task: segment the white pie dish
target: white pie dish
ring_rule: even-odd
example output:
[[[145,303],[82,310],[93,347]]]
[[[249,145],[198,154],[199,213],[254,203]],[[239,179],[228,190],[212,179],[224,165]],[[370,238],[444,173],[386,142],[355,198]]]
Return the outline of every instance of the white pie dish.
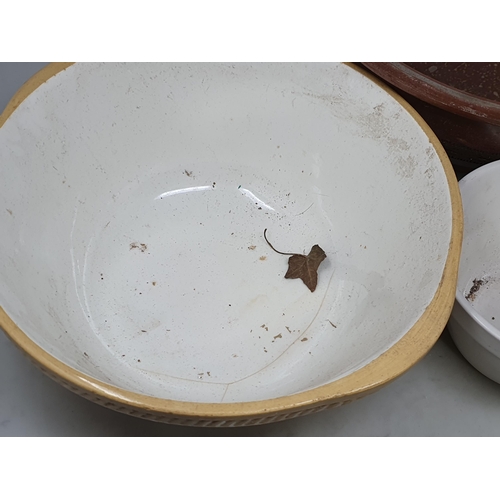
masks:
[[[477,369],[495,382],[500,383],[500,205],[500,160],[480,167],[461,179],[459,184],[462,195],[464,214],[464,236],[455,302],[448,328],[455,343],[466,359]]]

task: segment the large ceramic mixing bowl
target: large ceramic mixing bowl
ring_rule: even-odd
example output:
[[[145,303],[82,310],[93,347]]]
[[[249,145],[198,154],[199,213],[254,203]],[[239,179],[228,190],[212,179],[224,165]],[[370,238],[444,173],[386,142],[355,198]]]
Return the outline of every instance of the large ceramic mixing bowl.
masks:
[[[380,388],[410,368],[432,347],[446,324],[453,304],[461,241],[462,219],[458,187],[448,159],[430,129],[401,98],[350,64],[51,64],[30,80],[13,99],[0,118],[0,324],[10,338],[47,373],[66,387],[109,408],[157,421],[198,425],[249,425],[274,421],[344,404]],[[275,250],[300,256],[280,255],[264,240],[264,232]]]

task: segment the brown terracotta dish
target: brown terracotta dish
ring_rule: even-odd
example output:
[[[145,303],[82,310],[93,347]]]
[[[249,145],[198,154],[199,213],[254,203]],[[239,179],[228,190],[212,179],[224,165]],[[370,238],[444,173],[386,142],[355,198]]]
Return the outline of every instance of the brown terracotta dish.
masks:
[[[361,64],[384,80],[407,100],[424,118],[439,138],[453,163],[457,173],[463,174],[479,166],[500,158],[500,63],[490,62],[475,63],[459,62],[450,63],[428,62],[387,63],[369,62]]]

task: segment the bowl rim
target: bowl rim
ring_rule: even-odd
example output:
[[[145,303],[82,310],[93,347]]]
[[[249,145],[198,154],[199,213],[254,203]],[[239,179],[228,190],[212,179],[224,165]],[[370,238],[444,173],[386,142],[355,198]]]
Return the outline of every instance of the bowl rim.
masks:
[[[383,89],[409,113],[426,135],[436,151],[444,170],[450,196],[451,212],[451,234],[445,266],[436,292],[429,304],[417,321],[403,336],[400,340],[374,360],[349,375],[316,388],[285,396],[257,401],[230,403],[197,403],[158,398],[122,389],[96,379],[68,366],[41,348],[23,332],[0,305],[0,326],[11,340],[44,372],[69,389],[91,400],[125,413],[135,413],[146,410],[162,417],[180,417],[198,421],[204,419],[220,421],[237,420],[274,415],[300,414],[305,410],[317,407],[336,406],[371,393],[403,374],[427,354],[442,333],[451,314],[455,296],[463,232],[463,216],[460,192],[455,174],[449,159],[435,134],[415,110],[400,96],[384,83],[365,70],[351,63],[342,63],[347,67],[361,74]],[[0,128],[27,97],[46,81],[69,67],[72,63],[50,63],[27,81],[12,98],[0,116]]]
[[[500,342],[500,330],[491,323],[482,315],[474,309],[470,303],[465,297],[463,293],[458,288],[458,281],[455,299],[468,315],[486,332]],[[476,178],[488,175],[489,172],[500,168],[500,160],[496,160],[477,168],[462,178],[459,182],[459,187],[461,191],[465,187],[470,184],[473,183]]]

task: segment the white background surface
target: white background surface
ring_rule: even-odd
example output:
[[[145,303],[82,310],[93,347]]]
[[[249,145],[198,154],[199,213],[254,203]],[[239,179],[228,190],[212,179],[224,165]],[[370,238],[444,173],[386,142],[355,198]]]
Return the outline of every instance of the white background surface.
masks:
[[[49,379],[35,368],[13,345],[4,335],[0,336],[0,436],[128,436],[197,435],[336,436],[371,436],[500,435],[500,387],[480,374],[463,360],[446,331],[427,357],[398,380],[374,394],[344,407],[281,423],[243,429],[202,429],[175,427],[141,420],[116,413],[76,396]],[[10,98],[23,82],[44,65],[43,63],[0,63],[0,110],[4,108]]]

